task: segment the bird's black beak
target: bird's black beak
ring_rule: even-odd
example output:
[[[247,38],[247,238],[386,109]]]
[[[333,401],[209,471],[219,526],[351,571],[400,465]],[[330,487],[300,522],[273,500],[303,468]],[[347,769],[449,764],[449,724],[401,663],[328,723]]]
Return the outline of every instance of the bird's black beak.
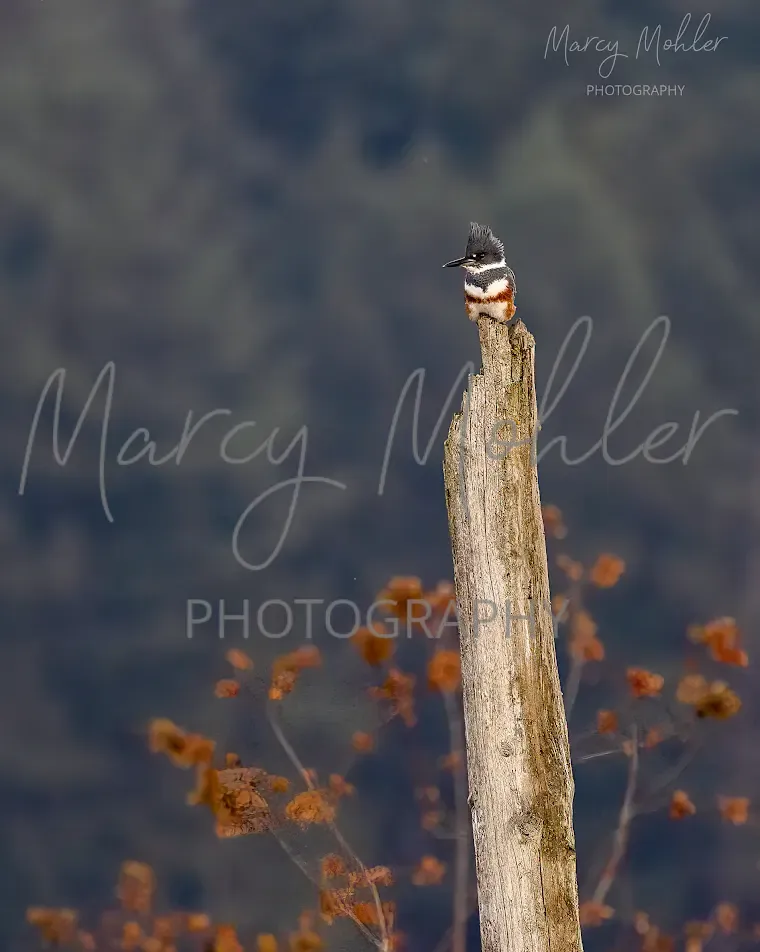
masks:
[[[469,260],[467,256],[465,256],[460,258],[450,261],[443,265],[444,268],[455,267],[459,267],[466,263]]]

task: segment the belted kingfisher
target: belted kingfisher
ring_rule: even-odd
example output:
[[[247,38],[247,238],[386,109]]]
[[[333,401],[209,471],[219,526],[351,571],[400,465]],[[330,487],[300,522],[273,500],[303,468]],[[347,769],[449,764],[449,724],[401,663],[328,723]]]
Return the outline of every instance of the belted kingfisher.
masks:
[[[514,272],[505,264],[503,243],[494,236],[490,228],[473,222],[470,229],[465,256],[448,262],[442,267],[463,267],[466,273],[464,285],[466,308],[469,319],[475,321],[482,315],[508,324],[516,313],[515,303],[516,287]]]

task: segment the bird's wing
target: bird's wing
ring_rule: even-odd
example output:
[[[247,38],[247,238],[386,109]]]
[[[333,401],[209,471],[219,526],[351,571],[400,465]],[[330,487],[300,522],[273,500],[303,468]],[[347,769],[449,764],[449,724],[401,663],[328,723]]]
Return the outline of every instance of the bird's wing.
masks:
[[[516,282],[514,273],[510,267],[506,266],[507,276],[513,290],[515,297],[516,295]]]

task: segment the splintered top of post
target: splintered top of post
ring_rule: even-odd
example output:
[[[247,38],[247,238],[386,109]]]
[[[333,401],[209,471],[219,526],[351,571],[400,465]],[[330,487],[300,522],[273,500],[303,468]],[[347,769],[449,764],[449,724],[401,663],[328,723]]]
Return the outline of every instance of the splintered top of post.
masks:
[[[511,327],[486,318],[481,318],[478,322],[479,334],[483,366],[483,374],[497,378],[507,385],[513,378],[517,370],[525,362],[534,363],[535,339],[522,321],[518,320]]]
[[[521,422],[521,440],[532,436],[538,424],[535,391],[535,339],[522,321],[508,325],[483,317],[478,322],[482,361],[481,371],[470,379],[463,401],[461,412],[455,413],[446,442],[446,446],[456,438],[464,415],[480,404],[491,407],[493,422],[498,418]],[[513,386],[522,380],[522,387]]]

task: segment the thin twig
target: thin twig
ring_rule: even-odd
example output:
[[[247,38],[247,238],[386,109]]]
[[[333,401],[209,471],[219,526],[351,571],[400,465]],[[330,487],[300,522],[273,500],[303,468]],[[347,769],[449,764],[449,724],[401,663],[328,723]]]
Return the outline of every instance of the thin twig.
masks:
[[[368,885],[371,891],[375,902],[381,936],[380,942],[358,919],[351,915],[352,920],[369,939],[381,950],[387,950],[390,944],[386,921],[378,891],[374,883],[370,878],[362,861],[345,839],[333,820],[327,820],[328,826],[340,845],[361,870],[364,880]],[[291,762],[302,777],[311,792],[316,789],[308,772],[301,762],[292,746],[285,736],[273,713],[272,704],[267,704],[267,717],[275,735]]]
[[[570,720],[571,713],[578,695],[584,663],[583,659],[575,658],[574,656],[568,676],[566,688],[564,692],[566,720]]]
[[[638,754],[638,730],[634,724],[632,735],[632,749],[626,790],[613,843],[612,851],[592,898],[592,902],[596,904],[603,903],[618,871],[619,865],[626,851],[630,829],[630,825],[635,813],[633,804],[638,776],[639,759]]]
[[[684,752],[681,757],[672,768],[663,775],[651,788],[647,790],[647,795],[651,796],[661,791],[672,783],[683,771],[693,759],[698,751],[700,744],[698,739],[694,738],[691,745]]]
[[[572,758],[574,764],[586,762],[586,761],[597,758],[617,754],[621,754],[622,750],[617,748],[594,753]]]
[[[668,803],[667,798],[661,800],[658,796],[672,783],[676,780],[694,758],[701,744],[697,738],[693,738],[691,744],[684,752],[677,762],[667,771],[640,798],[641,802],[645,797],[649,801],[646,807],[640,802],[636,810],[637,815],[653,813],[661,809]]]

